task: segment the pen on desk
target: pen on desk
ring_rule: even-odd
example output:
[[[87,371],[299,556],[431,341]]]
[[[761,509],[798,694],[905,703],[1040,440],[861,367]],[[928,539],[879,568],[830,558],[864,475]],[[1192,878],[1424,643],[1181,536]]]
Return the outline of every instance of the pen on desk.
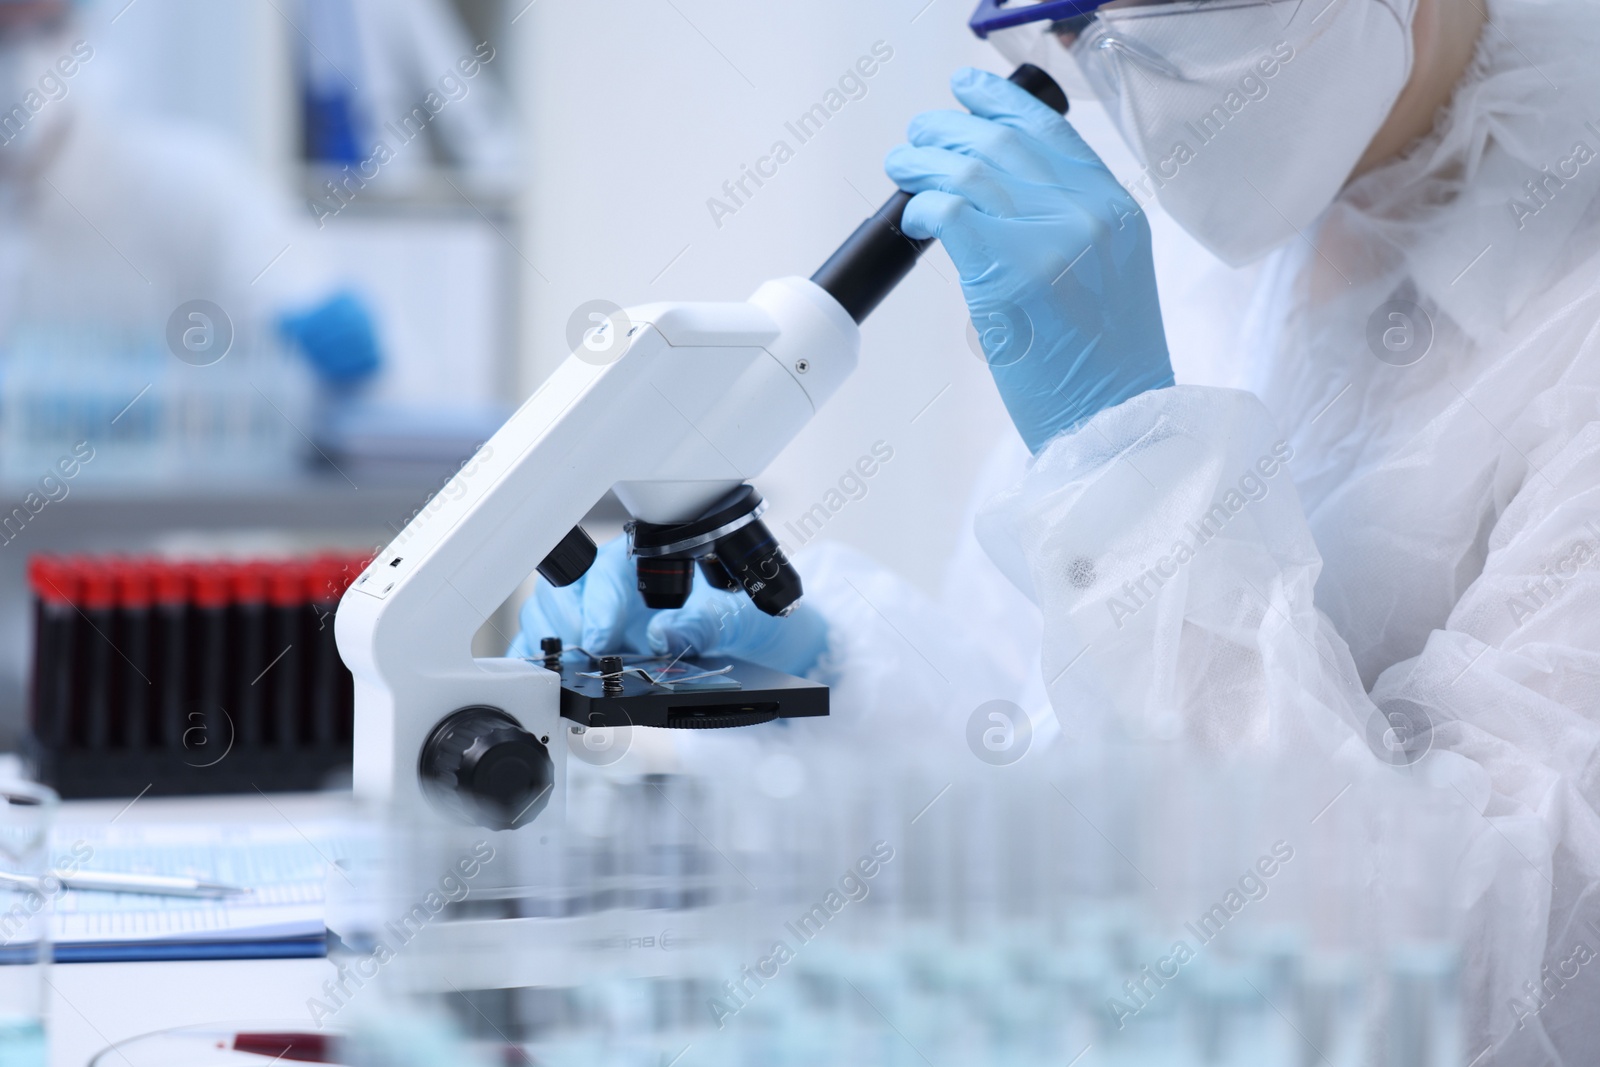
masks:
[[[80,871],[70,874],[54,874],[65,888],[75,890],[138,893],[173,896],[198,897],[223,897],[250,893],[254,890],[194,878],[93,871]],[[41,880],[37,877],[0,872],[0,884],[20,885],[35,888]]]

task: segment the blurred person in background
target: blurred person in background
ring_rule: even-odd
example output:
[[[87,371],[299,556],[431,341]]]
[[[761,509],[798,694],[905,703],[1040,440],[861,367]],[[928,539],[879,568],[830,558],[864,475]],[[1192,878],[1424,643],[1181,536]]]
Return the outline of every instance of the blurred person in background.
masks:
[[[336,286],[308,246],[310,223],[264,185],[228,145],[188,125],[106,113],[74,84],[96,60],[96,44],[82,36],[78,4],[63,0],[0,0],[0,350],[16,364],[41,359],[65,382],[77,371],[99,378],[97,360],[128,361],[137,353],[158,353],[150,368],[166,367],[175,343],[195,350],[172,354],[199,365],[225,354],[204,350],[220,335],[244,355],[282,340],[301,353],[325,385],[340,391],[372,376],[380,362],[377,331],[361,298]],[[29,437],[115,436],[141,425],[138,411],[112,429],[106,423],[139,389],[136,371],[126,395],[87,405],[74,416],[51,416],[46,426],[14,388],[7,396],[8,440],[15,446]],[[207,300],[221,310],[196,317],[179,309],[194,300]],[[262,385],[275,369],[262,363]]]

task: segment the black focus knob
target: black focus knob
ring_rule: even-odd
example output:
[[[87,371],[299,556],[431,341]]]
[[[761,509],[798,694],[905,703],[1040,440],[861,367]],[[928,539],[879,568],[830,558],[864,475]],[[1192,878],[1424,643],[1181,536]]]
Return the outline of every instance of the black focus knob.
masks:
[[[602,656],[599,661],[599,665],[602,682],[602,692],[608,695],[616,695],[625,692],[622,680],[623,670],[623,661],[621,656]]]
[[[523,729],[509,713],[487,706],[470,706],[451,713],[438,723],[423,744],[419,759],[419,777],[424,791],[437,808],[462,821],[495,829],[512,829],[529,823],[545,809],[554,783],[554,767],[545,744]]]

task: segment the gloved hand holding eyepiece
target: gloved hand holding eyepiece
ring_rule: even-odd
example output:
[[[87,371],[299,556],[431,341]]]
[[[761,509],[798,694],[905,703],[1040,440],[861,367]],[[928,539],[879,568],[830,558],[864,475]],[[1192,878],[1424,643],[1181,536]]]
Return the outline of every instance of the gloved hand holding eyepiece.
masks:
[[[939,237],[957,267],[975,328],[1007,409],[1029,448],[1037,454],[1052,438],[1103,409],[1174,382],[1157,295],[1148,221],[1136,203],[1069,123],[1024,90],[994,74],[966,68],[952,78],[953,92],[970,113],[939,111],[920,114],[910,125],[909,140],[889,155],[886,170],[902,189],[917,194],[904,212],[902,227],[909,237]]]

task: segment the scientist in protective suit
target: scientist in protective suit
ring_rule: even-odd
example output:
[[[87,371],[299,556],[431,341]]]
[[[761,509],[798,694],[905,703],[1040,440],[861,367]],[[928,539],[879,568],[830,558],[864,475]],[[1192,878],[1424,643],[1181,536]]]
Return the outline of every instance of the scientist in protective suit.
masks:
[[[1069,91],[1098,97],[1144,167],[1133,182],[1119,183],[1068,123],[1004,78],[968,69],[952,80],[963,110],[920,115],[887,170],[914,197],[903,218],[908,235],[939,238],[955,263],[999,391],[1033,457],[1024,476],[977,516],[978,538],[1002,570],[1043,612],[1042,678],[1067,736],[1179,737],[1203,749],[1259,751],[1287,761],[1364,747],[1376,732],[1424,777],[1483,816],[1459,883],[1469,909],[1464,979],[1473,1053],[1493,1044],[1496,1062],[1585,1064],[1600,1046],[1595,975],[1570,973],[1575,944],[1599,948],[1600,802],[1600,71],[1600,11],[1588,0],[1122,0],[1101,6],[1072,1],[979,9],[980,26],[1010,59],[1046,66]],[[579,588],[540,591],[524,610],[524,630],[659,651],[688,642],[803,672],[828,648],[831,619],[804,607],[787,621],[729,609],[705,588],[680,612],[644,613],[614,546]],[[1268,258],[1235,357],[1248,391],[1174,383],[1142,206],[1153,199],[1219,259],[1236,266]]]

